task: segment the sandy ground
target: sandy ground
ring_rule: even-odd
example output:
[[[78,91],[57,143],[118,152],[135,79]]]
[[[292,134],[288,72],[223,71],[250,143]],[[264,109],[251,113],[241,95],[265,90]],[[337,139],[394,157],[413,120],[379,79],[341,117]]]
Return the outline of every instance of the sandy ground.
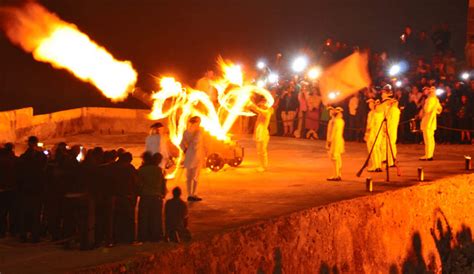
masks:
[[[245,156],[243,164],[236,168],[227,166],[217,173],[203,170],[198,190],[199,194],[205,200],[190,205],[190,228],[195,239],[201,239],[238,226],[308,208],[371,194],[365,191],[365,178],[372,177],[374,181],[374,193],[389,191],[417,184],[417,167],[424,167],[425,181],[431,181],[443,177],[464,173],[464,154],[474,154],[473,145],[440,145],[436,146],[435,161],[429,162],[418,161],[418,157],[423,155],[423,145],[398,145],[399,157],[402,176],[397,177],[395,169],[390,169],[390,182],[385,182],[385,173],[365,173],[359,178],[354,176],[365,160],[367,153],[365,144],[346,142],[346,152],[343,156],[343,182],[328,182],[324,179],[331,175],[332,167],[325,150],[323,141],[317,141],[278,137],[272,137],[269,148],[270,167],[265,173],[256,172],[257,164],[256,150],[250,136],[239,136],[239,142],[245,149]],[[172,243],[146,244],[139,246],[122,245],[85,252],[64,250],[46,241],[40,244],[20,244],[14,239],[8,238],[0,241],[0,273],[56,273],[89,266],[123,260],[135,254],[140,254],[163,248],[172,248]],[[51,145],[59,141],[65,141],[71,144],[81,144],[87,147],[101,146],[105,149],[124,147],[134,154],[134,163],[137,167],[141,161],[139,157],[143,150],[144,134],[134,135],[81,135],[46,141],[45,145]],[[178,173],[176,179],[168,182],[169,190],[177,184],[185,190],[184,173]]]

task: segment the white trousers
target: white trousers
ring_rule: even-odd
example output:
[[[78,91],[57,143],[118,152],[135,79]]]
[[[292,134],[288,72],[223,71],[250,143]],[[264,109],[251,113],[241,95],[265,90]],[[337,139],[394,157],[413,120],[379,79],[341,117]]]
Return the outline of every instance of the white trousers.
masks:
[[[256,143],[258,158],[259,158],[260,166],[265,169],[268,167],[268,150],[267,152],[268,141],[257,141]]]
[[[370,170],[374,170],[378,168],[381,168],[381,154],[379,142],[376,142],[378,143],[374,145],[374,142],[370,141],[367,141],[367,146],[369,154],[373,146],[372,154],[371,155],[368,169]]]
[[[428,158],[432,158],[434,154],[435,146],[435,139],[434,134],[435,132],[436,131],[427,129],[423,131],[423,136],[425,147],[425,157]]]
[[[186,171],[186,179],[188,196],[196,196],[197,190],[197,186],[201,168],[200,167],[197,167],[193,168],[187,168]]]
[[[342,177],[342,159],[341,154],[339,154],[333,153],[335,154],[330,154],[330,158],[333,163],[334,171],[334,177]]]

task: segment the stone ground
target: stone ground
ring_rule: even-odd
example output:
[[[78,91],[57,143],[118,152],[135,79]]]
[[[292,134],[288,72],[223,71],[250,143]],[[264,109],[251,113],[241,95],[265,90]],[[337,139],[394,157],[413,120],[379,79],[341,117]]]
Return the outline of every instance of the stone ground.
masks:
[[[402,176],[397,178],[395,168],[390,171],[390,182],[385,182],[385,173],[370,174],[365,172],[360,178],[354,176],[365,160],[367,154],[365,144],[346,142],[346,152],[343,156],[343,182],[328,182],[324,179],[331,175],[332,167],[324,148],[325,142],[278,137],[272,137],[269,147],[270,168],[265,173],[256,172],[257,160],[254,144],[249,136],[241,136],[238,141],[245,149],[245,158],[241,166],[234,168],[228,166],[216,173],[203,170],[199,187],[199,195],[205,199],[201,202],[190,204],[190,228],[195,239],[202,239],[233,228],[260,220],[282,215],[299,210],[371,194],[365,191],[365,178],[371,176],[374,180],[374,193],[389,191],[417,184],[417,167],[424,167],[425,181],[431,181],[456,174],[464,173],[464,154],[473,154],[473,147],[469,145],[438,145],[436,149],[435,162],[420,162],[417,158],[423,154],[423,145],[398,145],[399,157]],[[18,243],[14,238],[0,239],[0,273],[59,273],[74,269],[125,260],[133,255],[146,253],[152,250],[174,248],[172,243],[146,244],[141,246],[119,245],[112,248],[105,248],[84,252],[63,250],[58,246],[46,241],[36,245]],[[134,165],[139,166],[145,134],[131,135],[80,135],[47,141],[45,145],[51,145],[59,141],[65,141],[71,144],[81,144],[87,147],[101,146],[105,149],[123,147],[134,153]],[[178,173],[177,179],[168,182],[169,189],[178,184],[185,190],[185,176]]]

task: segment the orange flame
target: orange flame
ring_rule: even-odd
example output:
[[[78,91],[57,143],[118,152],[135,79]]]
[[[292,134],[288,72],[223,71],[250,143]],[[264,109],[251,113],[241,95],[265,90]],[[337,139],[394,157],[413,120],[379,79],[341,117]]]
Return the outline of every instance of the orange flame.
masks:
[[[0,15],[6,19],[3,25],[7,36],[11,41],[33,55],[34,59],[42,62],[49,63],[54,67],[60,69],[66,69],[83,81],[93,84],[109,99],[116,101],[125,99],[133,89],[137,80],[137,74],[129,61],[118,61],[104,48],[98,45],[85,34],[79,31],[75,25],[63,21],[57,16],[35,2],[28,2],[21,8],[13,7],[0,8]]]
[[[213,85],[218,92],[218,98],[220,106],[216,108],[213,104],[209,96],[205,92],[188,88],[183,88],[181,83],[177,82],[174,78],[168,77],[161,78],[160,82],[161,90],[152,95],[154,102],[153,109],[150,115],[150,119],[160,119],[167,118],[171,142],[178,148],[190,117],[198,115],[201,119],[201,125],[208,133],[216,138],[229,144],[233,144],[228,132],[239,116],[251,116],[256,115],[250,110],[257,107],[252,100],[253,95],[259,95],[264,98],[264,105],[268,108],[272,106],[274,102],[273,98],[267,90],[256,86],[244,83],[242,70],[240,66],[225,61],[221,58],[217,61],[223,74],[222,78],[214,81]],[[183,152],[180,150],[177,162],[178,164],[183,157]],[[173,178],[177,171],[177,168],[168,175],[168,178]]]

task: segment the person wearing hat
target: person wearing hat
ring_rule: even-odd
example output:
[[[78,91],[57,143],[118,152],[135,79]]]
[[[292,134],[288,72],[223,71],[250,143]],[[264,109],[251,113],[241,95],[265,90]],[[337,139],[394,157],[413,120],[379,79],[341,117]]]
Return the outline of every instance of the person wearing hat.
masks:
[[[145,141],[145,151],[150,153],[152,155],[159,153],[163,156],[162,160],[158,165],[164,170],[168,161],[169,157],[168,144],[165,131],[165,128],[163,124],[159,122],[153,124],[150,128],[150,133],[147,137]]]
[[[186,169],[186,177],[188,196],[188,201],[200,201],[203,199],[196,195],[198,182],[201,168],[202,168],[206,155],[206,144],[204,140],[204,132],[200,126],[201,120],[197,115],[189,119],[188,127],[184,133],[180,146],[185,155],[184,166]]]
[[[379,106],[380,103],[379,100],[369,99],[366,101],[370,110],[368,114],[366,130],[364,138],[367,144],[368,152],[372,151],[368,168],[368,172],[382,172],[381,165],[381,156],[380,145],[381,137],[377,138],[377,134],[383,121],[384,117],[380,107]]]
[[[342,161],[341,154],[344,153],[344,140],[343,136],[345,124],[343,118],[343,109],[340,107],[335,108],[329,107],[331,118],[328,124],[326,148],[328,149],[329,157],[333,163],[334,171],[334,176],[326,179],[329,181],[341,181]]]
[[[388,157],[388,162],[389,166],[393,166],[394,162],[397,157],[397,148],[396,144],[397,140],[398,130],[401,112],[398,106],[398,101],[394,99],[389,99],[388,104],[389,106],[386,113],[387,121],[387,130],[390,144],[391,153],[389,150]]]
[[[261,100],[258,105],[253,109],[257,113],[257,117],[255,125],[254,137],[255,143],[256,141],[257,153],[259,158],[260,166],[258,169],[259,172],[262,172],[266,170],[268,166],[268,153],[267,149],[268,143],[270,139],[270,136],[268,128],[270,121],[270,119],[273,113],[273,109],[271,106],[269,107],[266,106],[264,100]]]
[[[382,102],[380,105],[384,116],[387,122],[382,131],[380,135],[381,139],[380,145],[381,157],[382,162],[387,162],[387,154],[388,152],[388,165],[393,167],[394,163],[394,158],[397,154],[396,143],[397,137],[398,127],[400,116],[400,111],[398,107],[398,102],[393,97],[392,87],[388,84],[384,86],[382,93]],[[388,139],[390,139],[390,145],[389,149],[392,149],[387,152],[387,143]]]
[[[421,121],[420,128],[423,133],[423,137],[425,146],[425,155],[418,159],[425,161],[426,160],[430,161],[434,159],[433,158],[435,147],[435,139],[434,134],[437,127],[437,117],[442,111],[442,107],[436,94],[436,88],[434,86],[430,87],[428,96],[425,101],[421,113]]]

